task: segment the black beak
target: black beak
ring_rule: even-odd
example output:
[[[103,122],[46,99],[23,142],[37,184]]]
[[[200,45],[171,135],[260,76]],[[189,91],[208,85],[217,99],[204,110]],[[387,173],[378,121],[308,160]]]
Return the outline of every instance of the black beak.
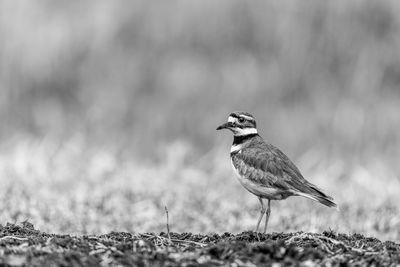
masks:
[[[232,122],[228,122],[226,123],[225,123],[219,126],[219,128],[218,126],[216,130],[226,129],[227,128],[233,127],[233,123]]]

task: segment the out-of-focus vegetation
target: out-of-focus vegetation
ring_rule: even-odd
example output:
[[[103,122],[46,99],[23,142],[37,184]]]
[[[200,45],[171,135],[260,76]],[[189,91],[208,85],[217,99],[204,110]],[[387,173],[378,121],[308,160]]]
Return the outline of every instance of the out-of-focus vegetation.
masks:
[[[253,228],[259,208],[257,199],[245,191],[233,177],[228,156],[231,137],[228,133],[218,133],[214,130],[234,110],[245,110],[256,115],[261,135],[290,156],[308,179],[336,198],[341,208],[339,213],[307,200],[295,198],[282,202],[273,202],[270,231],[316,231],[329,228],[343,232],[360,232],[388,239],[400,239],[400,177],[400,16],[400,4],[396,1],[272,1],[260,2],[232,0],[212,1],[82,1],[47,1],[0,1],[0,214],[1,222],[29,220],[44,231],[95,233],[113,230],[142,231],[165,231],[164,205],[169,206],[172,231],[239,231]]]

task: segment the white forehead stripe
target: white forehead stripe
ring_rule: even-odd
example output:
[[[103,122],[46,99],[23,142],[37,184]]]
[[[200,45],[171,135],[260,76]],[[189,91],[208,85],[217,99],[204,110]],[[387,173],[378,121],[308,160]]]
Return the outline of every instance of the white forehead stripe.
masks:
[[[242,128],[244,129],[239,128],[235,128],[235,136],[243,136],[251,134],[256,134],[258,133],[256,128]]]
[[[237,119],[231,116],[228,117],[228,122],[232,122],[232,123],[237,121]]]

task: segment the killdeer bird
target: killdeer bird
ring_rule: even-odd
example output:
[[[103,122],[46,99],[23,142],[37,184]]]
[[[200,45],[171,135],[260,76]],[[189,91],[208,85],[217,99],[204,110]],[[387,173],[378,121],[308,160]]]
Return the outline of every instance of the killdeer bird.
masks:
[[[258,219],[256,227],[256,232],[258,232],[260,223],[265,213],[266,217],[264,231],[266,231],[270,214],[270,204],[271,200],[282,200],[292,196],[301,196],[311,199],[329,207],[337,207],[332,197],[326,195],[317,187],[306,180],[302,175],[298,169],[286,155],[277,148],[272,145],[265,142],[258,134],[254,117],[250,114],[245,112],[233,112],[228,116],[228,121],[217,128],[217,130],[228,129],[233,132],[234,138],[230,153],[232,166],[242,186],[250,192],[257,196],[261,204],[261,213]],[[267,209],[265,206],[264,200],[268,200]]]

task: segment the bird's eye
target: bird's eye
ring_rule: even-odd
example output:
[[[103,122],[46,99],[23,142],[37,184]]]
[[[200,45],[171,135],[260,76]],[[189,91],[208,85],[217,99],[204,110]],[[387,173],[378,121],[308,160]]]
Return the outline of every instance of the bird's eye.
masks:
[[[237,120],[241,123],[242,123],[246,120],[245,119],[241,117]]]

